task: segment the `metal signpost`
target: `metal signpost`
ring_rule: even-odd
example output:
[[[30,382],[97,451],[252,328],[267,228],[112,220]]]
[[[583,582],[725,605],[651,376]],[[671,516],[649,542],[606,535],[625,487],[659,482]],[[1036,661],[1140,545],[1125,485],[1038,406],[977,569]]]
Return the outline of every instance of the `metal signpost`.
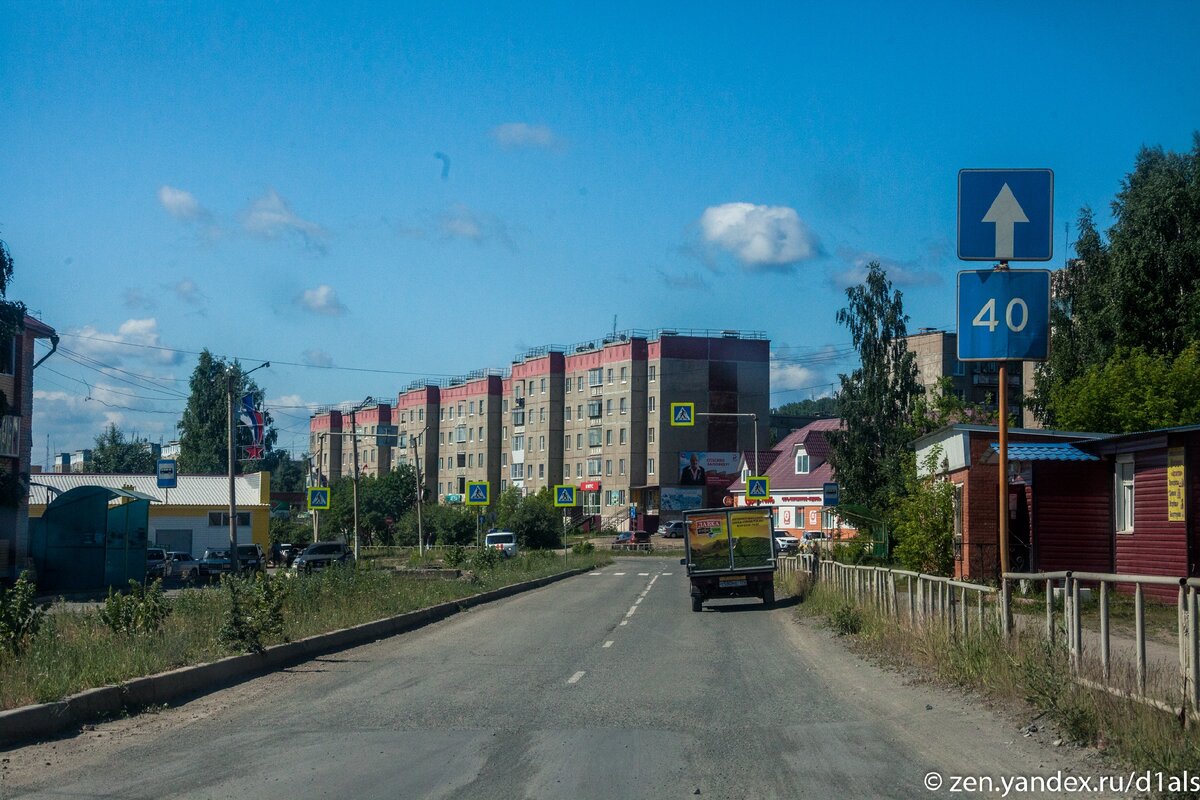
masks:
[[[960,361],[998,361],[999,500],[998,535],[1001,574],[1008,572],[1008,457],[1007,361],[1044,361],[1048,357],[1049,335],[1050,279],[1048,270],[1009,270],[1008,261],[1047,261],[1053,255],[1053,172],[1048,169],[960,170],[959,175],[958,220],[958,258],[998,262],[993,270],[959,272],[957,325],[958,357]]]

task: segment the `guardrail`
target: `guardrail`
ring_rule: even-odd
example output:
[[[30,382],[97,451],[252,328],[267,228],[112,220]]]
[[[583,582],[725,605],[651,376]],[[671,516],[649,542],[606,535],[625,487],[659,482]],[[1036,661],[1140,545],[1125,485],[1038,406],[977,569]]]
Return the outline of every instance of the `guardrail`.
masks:
[[[1063,623],[1072,674],[1080,682],[1152,705],[1185,717],[1200,712],[1200,579],[1157,576],[1064,571],[1036,573],[1005,573],[1001,583],[1004,631],[1012,631],[1011,597],[1013,581],[1043,582],[1045,595],[1045,622],[1047,639],[1053,644],[1057,635],[1055,590],[1060,580],[1063,599]],[[1145,590],[1147,586],[1173,587],[1176,591],[1176,608],[1180,703],[1176,706],[1147,696],[1147,642],[1145,618]],[[1112,589],[1118,585],[1132,585],[1134,593],[1134,656],[1135,670],[1134,689],[1131,694],[1113,685],[1113,667],[1110,604]],[[1083,677],[1087,671],[1083,634],[1081,589],[1091,584],[1098,588],[1099,625],[1098,637],[1099,663],[1099,681]]]

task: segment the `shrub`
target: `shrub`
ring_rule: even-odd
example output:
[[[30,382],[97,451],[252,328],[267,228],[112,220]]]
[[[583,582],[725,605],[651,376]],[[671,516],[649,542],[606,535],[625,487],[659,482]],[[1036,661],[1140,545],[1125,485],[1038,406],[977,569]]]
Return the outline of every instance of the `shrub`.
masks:
[[[34,601],[36,590],[35,585],[29,580],[26,572],[22,572],[13,586],[9,590],[0,589],[0,646],[14,655],[20,654],[29,639],[36,635],[44,619],[44,610],[36,605]]]
[[[591,541],[583,540],[573,544],[571,549],[574,554],[581,555],[585,555],[594,552],[595,548]]]
[[[283,602],[287,591],[285,579],[260,574],[251,578],[223,575],[222,586],[226,593],[228,602],[223,623],[218,634],[218,641],[229,650],[262,653],[269,639],[283,637]]]
[[[467,559],[467,564],[470,569],[477,572],[487,571],[495,567],[501,561],[502,557],[500,551],[490,548],[477,548]]]
[[[467,558],[465,549],[460,545],[454,545],[446,550],[442,558],[445,565],[451,568],[457,568],[463,565]]]
[[[852,604],[847,602],[840,605],[834,612],[831,619],[831,624],[838,635],[851,635],[859,633],[862,628],[863,620],[861,612]]]
[[[147,586],[131,578],[128,593],[117,593],[110,587],[104,606],[99,611],[100,619],[115,633],[135,635],[157,633],[171,610],[163,593],[161,579],[157,579]]]

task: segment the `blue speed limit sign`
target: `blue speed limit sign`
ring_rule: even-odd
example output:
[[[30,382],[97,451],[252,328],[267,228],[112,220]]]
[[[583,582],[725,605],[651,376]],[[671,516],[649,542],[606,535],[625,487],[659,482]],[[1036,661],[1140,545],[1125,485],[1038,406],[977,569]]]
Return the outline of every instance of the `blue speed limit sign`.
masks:
[[[985,361],[1018,360],[1043,361],[1047,359],[1049,346],[1050,274],[1047,270],[980,270],[959,272],[958,279],[957,345],[959,361]]]

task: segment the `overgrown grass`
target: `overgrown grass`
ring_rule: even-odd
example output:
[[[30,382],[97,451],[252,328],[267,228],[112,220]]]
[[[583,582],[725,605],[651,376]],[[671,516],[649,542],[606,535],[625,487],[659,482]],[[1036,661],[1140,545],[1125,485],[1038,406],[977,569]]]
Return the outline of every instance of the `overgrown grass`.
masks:
[[[21,654],[0,653],[0,708],[7,709],[32,703],[55,701],[74,693],[188,665],[212,661],[237,651],[236,644],[222,645],[222,627],[228,627],[230,593],[218,587],[183,590],[177,597],[167,599],[171,609],[156,632],[114,632],[96,610],[58,610],[46,615],[44,623]],[[283,589],[280,633],[264,635],[261,645],[268,646],[383,618],[575,568],[592,568],[610,562],[605,553],[569,556],[534,550],[455,580],[440,581],[406,577],[390,570],[334,566],[316,574],[275,577]]]
[[[965,637],[952,635],[940,627],[913,630],[865,605],[852,605],[830,586],[817,585],[800,608],[802,614],[818,618],[840,633],[852,634],[867,653],[886,662],[911,667],[928,679],[982,692],[986,696],[1000,702],[1025,701],[1054,720],[1068,740],[1098,747],[1133,769],[1149,769],[1177,775],[1200,764],[1200,724],[1185,730],[1173,714],[1081,685],[1072,680],[1066,649],[1049,644],[1039,629],[1020,630],[1006,641],[995,624]],[[856,620],[858,631],[848,630]]]

